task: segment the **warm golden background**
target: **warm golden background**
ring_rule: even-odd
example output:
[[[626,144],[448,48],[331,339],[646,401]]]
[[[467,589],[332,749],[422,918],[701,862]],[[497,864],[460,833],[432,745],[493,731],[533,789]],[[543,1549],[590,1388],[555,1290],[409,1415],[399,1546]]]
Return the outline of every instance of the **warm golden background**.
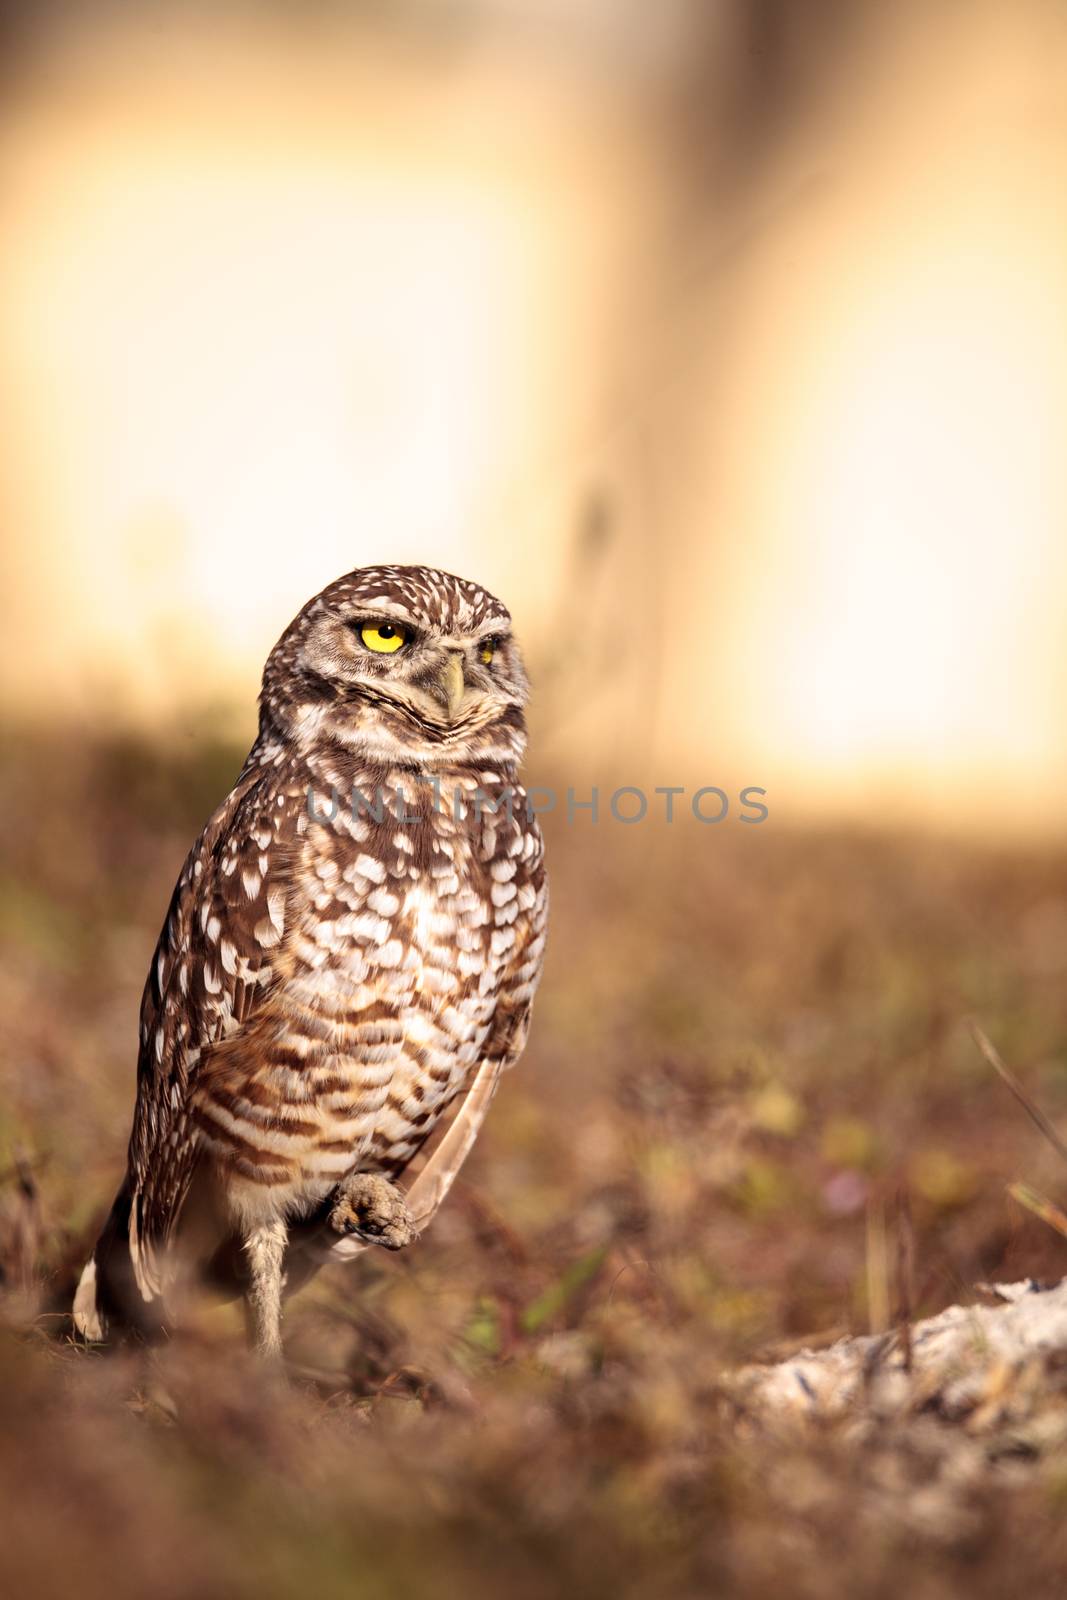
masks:
[[[541,759],[623,762],[632,781],[735,778],[768,786],[780,815],[817,809],[1009,829],[1061,822],[1065,786],[1067,318],[1067,15],[1058,4],[1019,0],[863,5],[726,0],[385,0],[379,5],[28,8],[12,25],[0,146],[4,246],[0,274],[5,626],[0,644],[5,699],[14,715],[120,721],[227,714],[242,733],[264,653],[302,599],[343,570],[380,559],[423,560],[474,575],[513,602],[536,662],[566,673],[568,713],[541,719]]]
[[[705,1600],[958,1600],[1061,1595],[1067,1562],[1067,1397],[1062,1360],[1041,1362],[951,1406],[908,1386],[898,1407],[813,1432],[775,1429],[726,1397],[724,1372],[815,1338],[900,1329],[993,1281],[1062,1276],[1064,1239],[1007,1192],[1020,1181],[1063,1203],[1062,1164],[987,1067],[967,1028],[978,1016],[1050,1118],[1067,1125],[1067,472],[1067,6],[1044,0],[307,0],[301,4],[45,4],[4,8],[0,46],[0,577],[6,602],[0,666],[0,1593],[37,1600],[441,1600]],[[549,955],[529,1046],[448,1206],[416,1250],[326,1273],[292,1305],[286,1331],[297,1387],[273,1393],[243,1359],[236,1313],[215,1308],[164,1351],[101,1356],[70,1344],[69,1292],[120,1173],[132,1104],[138,995],[187,846],[240,769],[263,656],[301,602],[344,569],[380,560],[431,561],[482,580],[514,608],[536,679],[529,774],[537,783],[765,786],[772,815],[763,827],[546,822],[553,902]]]

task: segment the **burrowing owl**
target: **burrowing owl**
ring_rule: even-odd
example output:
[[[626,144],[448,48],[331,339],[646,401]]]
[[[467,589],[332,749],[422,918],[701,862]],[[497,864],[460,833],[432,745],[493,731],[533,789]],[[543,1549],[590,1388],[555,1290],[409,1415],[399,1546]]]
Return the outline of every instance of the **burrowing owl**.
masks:
[[[266,1353],[278,1353],[287,1252],[302,1229],[332,1227],[397,1249],[414,1236],[412,1220],[396,1182],[475,1072],[487,1062],[510,1065],[523,1049],[544,946],[546,897],[540,832],[515,777],[525,744],[526,679],[506,608],[475,584],[429,568],[384,566],[357,570],[331,584],[304,607],[271,651],[263,675],[259,733],[236,783],[193,847],[178,880],[148,976],[141,1009],[137,1097],[126,1177],[79,1287],[74,1318],[87,1337],[104,1337],[110,1323],[150,1332],[163,1325],[165,1293],[176,1262],[193,1252],[201,1270],[232,1259],[240,1265],[255,1343]]]

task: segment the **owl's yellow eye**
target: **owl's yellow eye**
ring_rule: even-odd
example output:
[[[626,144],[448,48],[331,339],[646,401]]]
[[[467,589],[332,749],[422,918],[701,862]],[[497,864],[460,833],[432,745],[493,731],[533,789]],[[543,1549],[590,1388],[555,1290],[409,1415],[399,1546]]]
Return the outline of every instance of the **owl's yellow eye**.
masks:
[[[497,646],[498,641],[494,638],[489,638],[482,641],[479,650],[480,659],[482,663],[488,665],[492,662]]]
[[[362,643],[374,653],[391,654],[401,649],[407,640],[407,632],[401,625],[386,623],[375,625],[366,625],[361,627],[360,636]]]

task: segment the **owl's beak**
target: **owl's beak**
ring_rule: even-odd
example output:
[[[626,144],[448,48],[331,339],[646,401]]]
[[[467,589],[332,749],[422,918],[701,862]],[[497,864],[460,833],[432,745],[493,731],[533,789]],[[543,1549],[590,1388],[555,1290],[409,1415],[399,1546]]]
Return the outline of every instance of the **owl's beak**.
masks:
[[[442,698],[446,708],[449,722],[455,721],[466,690],[462,655],[455,651],[449,651],[442,669],[440,679]]]

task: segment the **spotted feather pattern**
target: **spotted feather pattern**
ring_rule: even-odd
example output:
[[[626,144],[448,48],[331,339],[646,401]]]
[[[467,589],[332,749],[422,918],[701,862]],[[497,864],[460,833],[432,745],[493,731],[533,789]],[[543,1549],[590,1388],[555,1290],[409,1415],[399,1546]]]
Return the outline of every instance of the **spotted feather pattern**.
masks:
[[[192,849],[178,880],[150,969],[142,1003],[137,1098],[126,1179],[129,1253],[137,1286],[146,1301],[163,1290],[166,1253],[196,1174],[209,1170],[238,1230],[272,1216],[309,1217],[346,1175],[361,1169],[399,1177],[483,1060],[511,1064],[522,1051],[543,957],[547,901],[541,835],[515,775],[524,744],[525,683],[517,653],[503,643],[495,678],[471,655],[470,711],[444,732],[432,716],[413,724],[411,712],[439,649],[480,650],[487,628],[509,629],[507,610],[478,586],[430,569],[380,568],[350,574],[309,603],[282,637],[265,668],[260,731],[239,779]],[[359,660],[356,680],[345,677],[342,627],[353,609],[405,620],[423,642],[425,662],[414,651],[399,703],[380,663]]]

